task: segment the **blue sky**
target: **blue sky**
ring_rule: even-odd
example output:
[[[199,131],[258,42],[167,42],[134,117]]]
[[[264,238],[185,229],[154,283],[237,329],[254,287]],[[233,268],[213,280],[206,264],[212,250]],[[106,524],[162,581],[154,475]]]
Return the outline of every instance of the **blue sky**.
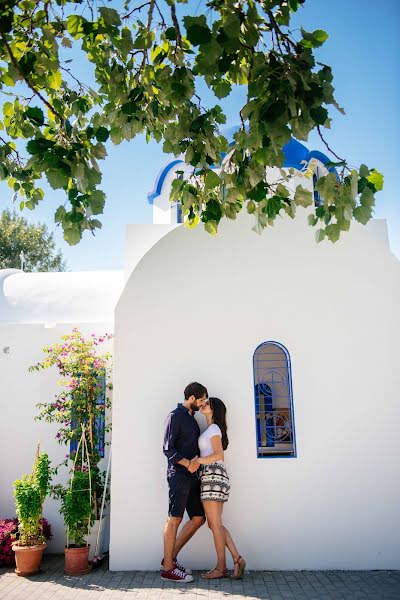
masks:
[[[400,124],[399,107],[400,85],[398,64],[400,59],[400,37],[397,32],[400,21],[400,1],[386,0],[383,6],[374,0],[306,0],[305,7],[299,10],[293,22],[293,27],[303,26],[306,30],[325,29],[331,36],[317,54],[320,61],[332,66],[337,100],[346,110],[345,116],[332,112],[333,121],[331,130],[325,130],[325,136],[331,147],[341,156],[345,156],[355,167],[364,163],[383,172],[385,177],[384,190],[377,195],[376,217],[387,219],[392,250],[400,259],[400,203],[397,172],[397,152],[400,136]],[[64,242],[61,230],[54,227],[53,214],[58,205],[64,202],[64,195],[45,186],[45,199],[35,211],[24,210],[23,214],[31,222],[44,222],[54,231],[58,246],[62,249],[70,270],[114,269],[123,267],[125,226],[129,223],[150,223],[152,219],[151,209],[147,201],[147,196],[161,167],[169,159],[155,141],[147,144],[142,136],[116,147],[107,144],[108,156],[101,164],[103,171],[102,188],[107,196],[105,212],[102,216],[103,228],[94,237],[87,232],[79,245],[71,247]],[[229,125],[237,124],[243,93],[237,90],[223,102]],[[12,206],[10,189],[2,183],[0,190],[0,209]],[[307,145],[310,149],[326,150],[317,136],[311,135]],[[206,92],[204,104],[213,103],[213,98]],[[196,9],[198,0],[188,3]],[[91,78],[88,72],[83,74],[87,80]],[[206,4],[203,0],[198,11]]]

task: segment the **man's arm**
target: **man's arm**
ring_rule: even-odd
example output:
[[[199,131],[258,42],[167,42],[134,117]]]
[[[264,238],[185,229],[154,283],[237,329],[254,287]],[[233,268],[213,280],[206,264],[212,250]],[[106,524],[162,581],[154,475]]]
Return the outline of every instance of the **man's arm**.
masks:
[[[195,460],[192,461],[182,456],[175,447],[175,445],[179,431],[179,424],[173,414],[171,413],[167,418],[165,425],[164,436],[163,451],[170,464],[180,464],[193,473],[199,466]]]

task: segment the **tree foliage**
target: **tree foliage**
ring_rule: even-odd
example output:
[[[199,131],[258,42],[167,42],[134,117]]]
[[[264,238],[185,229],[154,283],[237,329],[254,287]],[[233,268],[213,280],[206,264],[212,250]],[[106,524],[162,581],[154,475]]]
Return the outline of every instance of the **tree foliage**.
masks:
[[[126,1],[123,10],[99,5],[91,0],[5,0],[0,21],[0,86],[9,96],[3,107],[0,174],[22,198],[21,205],[32,209],[44,198],[38,182],[44,175],[52,188],[65,190],[67,200],[55,211],[55,221],[63,227],[65,239],[71,244],[77,243],[86,229],[93,232],[102,225],[97,217],[104,211],[105,195],[101,189],[100,161],[106,157],[106,140],[118,144],[139,134],[163,143],[164,152],[182,155],[193,170],[190,177],[175,181],[171,198],[180,202],[189,226],[202,222],[209,233],[215,233],[222,217],[233,219],[244,208],[255,215],[260,229],[272,223],[278,214],[286,213],[293,218],[297,206],[312,205],[311,193],[300,187],[291,190],[290,176],[283,172],[273,181],[266,178],[266,167],[282,167],[284,160],[282,148],[292,136],[305,141],[311,131],[330,127],[330,107],[343,112],[334,98],[332,68],[317,61],[314,53],[329,37],[325,30],[291,32],[290,19],[306,0],[208,0],[203,6],[206,14],[185,14],[185,0]],[[311,215],[310,224],[317,227],[317,240],[326,236],[333,242],[350,227],[352,218],[364,224],[371,218],[376,192],[382,188],[382,176],[373,168],[350,169],[346,161],[334,154],[338,174],[321,177],[318,186],[325,203]],[[241,126],[231,147],[219,129],[226,119],[220,104],[205,107],[197,92],[199,80],[203,80],[219,99],[227,98],[234,86],[244,86],[248,94],[239,114]],[[91,64],[96,84],[92,88],[79,80],[73,66],[74,48],[79,48],[80,58]]]
[[[23,252],[25,263],[25,270],[30,271],[64,271],[66,267],[61,251],[56,249],[53,233],[49,233],[46,225],[42,224],[35,225],[29,224],[26,219],[14,212],[5,209],[0,216],[0,269],[11,268],[20,268],[20,254]]]

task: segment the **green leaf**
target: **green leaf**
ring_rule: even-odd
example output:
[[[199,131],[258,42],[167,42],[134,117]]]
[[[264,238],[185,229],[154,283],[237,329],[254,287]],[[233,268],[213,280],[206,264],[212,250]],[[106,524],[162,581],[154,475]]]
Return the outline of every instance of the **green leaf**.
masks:
[[[109,132],[107,128],[105,127],[99,127],[96,131],[95,135],[98,142],[106,142],[109,137]]]
[[[356,220],[364,225],[369,221],[372,215],[372,209],[369,207],[363,206],[359,206],[353,209],[353,215]]]
[[[195,46],[209,42],[211,40],[212,36],[211,32],[207,24],[205,15],[201,15],[197,17],[185,16],[183,19],[184,23],[187,33],[187,37],[190,42]]]
[[[218,226],[216,222],[214,221],[209,221],[204,224],[204,226],[205,230],[212,235],[216,235],[217,233]]]
[[[62,77],[60,71],[53,71],[47,76],[47,80],[49,87],[55,90],[58,90],[61,86],[62,81]]]
[[[55,215],[54,219],[56,223],[60,223],[62,222],[64,218],[66,213],[66,208],[65,210],[64,206],[59,206],[55,213]]]
[[[70,245],[75,245],[80,242],[82,236],[80,231],[76,228],[68,228],[64,230],[64,238],[66,242]]]
[[[12,116],[14,112],[14,107],[13,103],[9,102],[5,102],[3,106],[3,112],[4,116]]]
[[[36,125],[40,126],[44,124],[44,115],[42,110],[38,107],[28,107],[26,111],[25,110],[25,114],[30,120],[30,121]]]
[[[212,84],[212,87],[215,94],[219,99],[226,97],[230,93],[232,88],[230,83],[226,80],[220,79]]]
[[[328,117],[328,113],[327,109],[324,108],[320,106],[320,107],[310,109],[310,115],[314,121],[317,125],[324,125]]]
[[[300,206],[306,207],[312,205],[313,200],[313,196],[312,192],[306,189],[300,185],[298,185],[295,192],[294,199],[295,203]]]
[[[315,239],[317,243],[319,243],[324,239],[325,235],[325,234],[324,230],[320,229],[315,231]]]
[[[212,189],[221,184],[221,180],[219,176],[213,171],[209,171],[206,176],[205,181],[205,187],[204,185],[205,190]]]
[[[105,23],[108,25],[118,26],[121,25],[121,20],[118,11],[114,9],[105,7],[100,7],[99,12],[103,18]]]
[[[325,233],[326,237],[328,237],[329,240],[334,243],[339,240],[340,236],[340,231],[341,231],[340,227],[336,222],[335,224],[331,224],[326,227]]]
[[[367,178],[369,176],[370,172],[368,168],[365,164],[363,164],[360,166],[359,173],[360,177],[363,177]]]
[[[88,199],[88,203],[90,204],[92,211],[94,215],[103,213],[103,211],[105,203],[105,193],[99,190],[95,190],[89,197]]]
[[[289,198],[290,193],[289,191],[283,184],[279,183],[278,184],[276,187],[276,194],[283,198]]]
[[[255,212],[256,206],[255,202],[253,200],[249,200],[249,202],[247,204],[247,211],[249,214],[253,214]]]
[[[307,220],[309,225],[311,226],[315,226],[317,224],[318,220],[318,219],[315,214],[309,214]]]
[[[311,33],[306,31],[302,28],[301,30],[303,38],[300,43],[304,48],[316,48],[321,46],[329,37],[328,33],[322,30],[316,30]]]
[[[370,188],[370,187],[366,186],[363,191],[360,197],[360,202],[362,206],[370,207],[374,206],[375,200],[374,194]]]
[[[268,198],[266,207],[262,210],[267,214],[269,218],[274,219],[281,209],[282,207],[282,201],[280,197],[275,195],[269,198]]]
[[[63,188],[68,185],[68,177],[59,170],[52,169],[47,171],[46,172],[46,177],[52,189],[56,189]]]
[[[169,27],[164,31],[164,34],[167,40],[171,41],[175,41],[176,37],[176,32],[175,27],[171,27],[173,26]]]
[[[29,140],[26,147],[28,152],[33,155],[40,154],[44,152],[49,148],[55,145],[55,141],[42,138],[35,139]]]
[[[367,177],[368,181],[374,185],[376,191],[381,191],[383,188],[383,174],[382,174],[378,171],[376,169],[372,169],[369,176]]]
[[[88,21],[83,17],[79,15],[73,14],[68,17],[67,22],[67,30],[70,35],[76,39],[83,36],[84,32],[83,24]]]
[[[75,212],[77,211],[70,213],[69,219],[71,223],[77,223],[83,220],[84,219],[84,215],[80,212]]]

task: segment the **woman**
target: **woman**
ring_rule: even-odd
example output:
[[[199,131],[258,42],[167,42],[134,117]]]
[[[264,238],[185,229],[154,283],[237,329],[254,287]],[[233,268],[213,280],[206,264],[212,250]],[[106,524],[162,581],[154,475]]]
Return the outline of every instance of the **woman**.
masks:
[[[247,563],[239,554],[229,532],[222,523],[222,515],[223,505],[228,499],[230,487],[229,479],[224,464],[224,452],[228,445],[226,418],[226,407],[220,399],[211,396],[200,410],[206,418],[208,427],[199,438],[198,442],[200,453],[200,475],[201,497],[209,526],[212,531],[217,555],[217,566],[201,577],[208,579],[215,579],[227,577],[225,550],[225,544],[232,556],[234,564],[234,572],[231,579],[241,579]]]

